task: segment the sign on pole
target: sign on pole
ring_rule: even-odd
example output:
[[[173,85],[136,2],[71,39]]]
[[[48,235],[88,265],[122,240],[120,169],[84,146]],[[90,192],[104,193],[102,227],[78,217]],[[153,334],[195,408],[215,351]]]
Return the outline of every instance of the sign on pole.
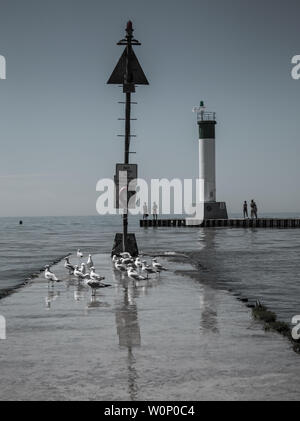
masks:
[[[115,203],[116,209],[122,209],[126,210],[128,205],[128,208],[133,209],[135,208],[135,204],[133,200],[128,204],[129,200],[136,194],[137,174],[137,164],[116,164],[116,174],[114,178],[115,182]],[[129,185],[130,190],[127,189]]]

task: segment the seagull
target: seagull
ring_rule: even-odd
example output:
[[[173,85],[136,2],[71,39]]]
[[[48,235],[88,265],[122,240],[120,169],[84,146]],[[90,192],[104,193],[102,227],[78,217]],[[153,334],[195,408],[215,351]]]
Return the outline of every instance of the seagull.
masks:
[[[137,281],[142,280],[146,280],[146,278],[144,276],[140,275],[136,272],[132,266],[129,266],[129,268],[127,272],[129,278],[134,280]]]
[[[135,265],[137,268],[141,268],[142,267],[142,263],[139,257],[138,256],[135,260]]]
[[[83,255],[80,249],[78,249],[77,252],[77,256],[80,260],[83,256]]]
[[[48,280],[48,287],[50,282],[51,282],[53,288],[54,285],[54,282],[59,282],[58,278],[56,276],[53,272],[50,271],[50,266],[49,265],[45,266],[45,279]]]
[[[75,266],[74,275],[79,279],[85,279],[89,277],[89,274],[83,274],[79,269],[78,265]]]
[[[155,270],[150,267],[151,266],[146,265],[146,261],[143,261],[142,264],[142,271],[147,273],[147,280],[150,273],[151,274],[156,273]]]
[[[109,286],[111,285],[101,283],[99,280],[87,279],[89,280],[85,280],[85,284],[91,288],[92,290],[92,296],[94,297],[96,294],[96,290],[102,288],[104,288]]]
[[[90,278],[91,280],[100,281],[105,279],[105,277],[101,276],[95,272],[95,268],[93,267],[91,267],[90,276]]]
[[[86,266],[87,266],[88,269],[91,269],[94,265],[92,258],[92,256],[93,255],[89,254]]]
[[[121,262],[123,265],[127,265],[133,263],[133,259],[131,258],[127,258],[127,257],[125,258],[121,258]]]
[[[73,274],[75,267],[69,262],[69,258],[67,257],[63,260],[65,260],[64,266],[68,271],[69,269],[69,273],[72,274]]]
[[[152,260],[152,265],[154,269],[156,269],[157,272],[166,271],[167,271],[167,269],[163,267],[160,263],[158,263],[156,258],[155,258],[153,259]]]
[[[127,271],[126,266],[125,266],[122,264],[120,259],[115,263],[115,267],[118,271],[122,272],[126,272]]]
[[[80,270],[84,276],[86,273],[86,264],[84,263],[82,263],[80,269]]]
[[[121,255],[120,256],[123,258],[127,258],[132,259],[132,257],[130,253],[128,252],[123,252],[119,254]]]

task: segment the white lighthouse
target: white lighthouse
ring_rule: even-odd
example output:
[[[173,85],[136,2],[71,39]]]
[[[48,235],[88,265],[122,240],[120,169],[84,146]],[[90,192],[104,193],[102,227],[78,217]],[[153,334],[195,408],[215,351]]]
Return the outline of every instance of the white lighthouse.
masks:
[[[197,203],[193,207],[196,212],[193,217],[186,220],[186,225],[200,225],[206,219],[228,219],[227,211],[225,202],[216,202],[216,181],[215,148],[215,138],[216,114],[213,112],[207,112],[203,102],[201,101],[199,107],[194,107],[193,110],[197,115],[197,121],[199,128],[199,179]]]

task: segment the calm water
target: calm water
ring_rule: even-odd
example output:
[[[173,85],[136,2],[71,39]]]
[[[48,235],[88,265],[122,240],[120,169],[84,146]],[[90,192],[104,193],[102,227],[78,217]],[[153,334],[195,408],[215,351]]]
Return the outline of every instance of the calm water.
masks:
[[[228,229],[171,228],[147,229],[139,229],[138,220],[131,218],[131,227],[136,233],[140,251],[177,251],[185,253],[189,252],[202,265],[200,269],[201,281],[217,287],[232,289],[253,300],[259,298],[277,313],[283,320],[290,321],[293,315],[300,314],[300,230]],[[18,226],[18,218],[0,218],[0,291],[16,287],[34,272],[56,259],[81,248],[84,252],[99,253],[110,252],[115,232],[120,229],[121,221],[119,217],[96,217],[87,217],[23,218],[24,225]]]

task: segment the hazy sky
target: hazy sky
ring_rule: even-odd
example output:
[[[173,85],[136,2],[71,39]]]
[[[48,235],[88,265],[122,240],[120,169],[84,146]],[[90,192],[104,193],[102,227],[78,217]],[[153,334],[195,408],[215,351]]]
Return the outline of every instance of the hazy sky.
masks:
[[[195,178],[198,174],[198,130],[192,109],[202,98],[210,110],[217,112],[217,199],[226,200],[229,212],[239,211],[243,200],[255,198],[261,211],[300,211],[299,177],[300,137],[300,82],[291,78],[291,57],[300,53],[299,0],[163,0],[108,0],[0,0],[0,53],[7,59],[7,80],[0,80],[0,216],[95,214],[95,205],[98,194],[95,189],[98,179],[113,176],[115,163],[123,160],[123,143],[116,135],[123,132],[122,124],[117,119],[123,116],[123,107],[117,102],[123,100],[122,89],[105,84],[124,48],[115,45],[123,37],[127,19],[133,19],[136,37],[143,43],[134,49],[150,83],[150,87],[139,87],[135,98],[139,103],[134,113],[138,120],[133,127],[138,137],[132,149],[138,153],[131,159],[139,164],[139,176],[145,178]]]

